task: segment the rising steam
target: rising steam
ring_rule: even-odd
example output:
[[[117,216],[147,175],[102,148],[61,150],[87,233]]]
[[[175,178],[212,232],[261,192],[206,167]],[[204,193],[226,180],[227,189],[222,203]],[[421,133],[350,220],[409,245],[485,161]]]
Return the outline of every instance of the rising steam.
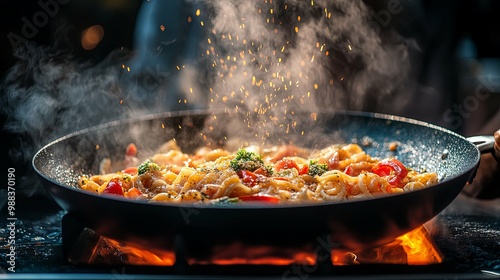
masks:
[[[280,116],[292,110],[315,110],[325,108],[361,110],[370,110],[370,104],[386,101],[405,80],[409,69],[408,51],[403,44],[385,44],[372,24],[369,8],[361,1],[342,0],[338,1],[319,0],[311,1],[296,0],[280,1],[208,1],[208,11],[212,20],[204,46],[206,50],[204,55],[213,77],[211,105],[217,107],[224,106],[229,108]]]
[[[126,106],[119,103],[122,92],[117,86],[119,75],[114,69],[103,64],[98,67],[93,67],[85,63],[77,63],[70,54],[56,42],[51,46],[36,46],[29,44],[17,49],[15,56],[20,60],[5,76],[2,86],[2,113],[7,116],[5,129],[11,132],[14,136],[8,155],[15,164],[25,170],[29,170],[30,159],[39,148],[57,137],[73,131],[127,114]],[[37,189],[33,187],[32,176],[21,176],[18,183],[28,195],[36,193]]]

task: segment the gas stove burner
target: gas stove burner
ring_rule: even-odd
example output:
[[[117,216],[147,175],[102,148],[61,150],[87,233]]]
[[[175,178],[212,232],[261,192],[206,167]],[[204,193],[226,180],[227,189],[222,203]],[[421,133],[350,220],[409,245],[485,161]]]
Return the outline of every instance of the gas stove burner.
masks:
[[[259,244],[258,240],[236,238],[226,241],[211,238],[207,232],[193,232],[171,236],[156,232],[166,240],[161,244],[156,239],[154,248],[146,245],[141,238],[138,243],[131,239],[124,240],[115,235],[111,238],[98,234],[98,230],[63,211],[34,211],[33,205],[19,215],[20,240],[16,240],[16,251],[19,257],[16,261],[16,273],[35,273],[31,279],[73,279],[77,278],[94,279],[121,279],[208,278],[212,279],[228,277],[246,279],[261,277],[283,279],[335,279],[359,278],[382,279],[490,279],[497,277],[500,267],[500,245],[498,241],[500,225],[498,201],[480,201],[460,196],[453,204],[438,216],[413,232],[416,236],[404,235],[383,246],[366,250],[347,250],[330,241],[329,236],[298,236],[292,232],[282,241],[270,238]],[[126,232],[117,228],[118,234]],[[30,236],[27,229],[33,229]],[[101,278],[93,278],[98,273]],[[425,258],[414,258],[421,255]],[[207,237],[200,240],[199,236]]]
[[[182,236],[177,236],[170,242],[165,242],[166,246],[154,246],[146,247],[140,244],[132,242],[125,242],[99,235],[96,231],[84,226],[76,219],[70,215],[65,215],[62,224],[64,256],[68,262],[75,265],[102,266],[150,266],[170,268],[183,267],[216,266],[220,268],[233,266],[258,267],[319,267],[333,269],[340,267],[366,265],[385,265],[418,266],[439,264],[443,261],[441,254],[424,226],[410,232],[383,246],[368,249],[352,250],[345,249],[330,241],[330,236],[324,236],[306,239],[297,237],[281,238],[279,243],[275,237],[264,240],[242,237],[220,240],[212,239],[209,234],[200,237],[200,233],[187,233]]]

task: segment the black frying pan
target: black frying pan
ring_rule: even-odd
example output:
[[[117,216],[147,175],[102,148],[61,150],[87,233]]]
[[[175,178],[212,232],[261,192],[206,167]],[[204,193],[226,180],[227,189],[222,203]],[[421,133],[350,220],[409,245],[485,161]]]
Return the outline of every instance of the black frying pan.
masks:
[[[191,244],[201,244],[246,239],[256,242],[271,239],[273,243],[288,242],[302,237],[315,238],[329,234],[333,241],[348,247],[363,247],[382,244],[427,222],[450,204],[460,192],[468,180],[472,180],[482,152],[493,149],[493,136],[480,139],[481,145],[477,146],[466,138],[434,125],[389,115],[349,112],[326,112],[318,114],[298,113],[294,115],[295,123],[287,119],[276,119],[263,124],[254,120],[242,122],[242,115],[208,111],[193,111],[168,113],[115,122],[83,130],[63,137],[45,146],[34,156],[33,166],[48,191],[59,205],[78,220],[105,236],[141,243],[166,244],[176,235],[188,236]],[[360,143],[370,155],[380,157],[395,156],[408,166],[421,171],[425,170],[438,172],[440,184],[413,192],[364,200],[294,206],[206,206],[155,204],[112,196],[98,196],[75,188],[78,177],[83,174],[97,173],[100,161],[105,157],[120,161],[128,143],[136,143],[141,157],[146,158],[158,146],[172,138],[176,139],[183,150],[189,152],[208,143],[214,146],[227,144],[232,139],[242,139],[248,143],[294,144],[314,148],[321,148],[330,144],[354,142]],[[255,133],[252,128],[271,131],[270,137],[262,141],[262,133]],[[396,141],[401,143],[396,152],[389,151],[387,144]]]

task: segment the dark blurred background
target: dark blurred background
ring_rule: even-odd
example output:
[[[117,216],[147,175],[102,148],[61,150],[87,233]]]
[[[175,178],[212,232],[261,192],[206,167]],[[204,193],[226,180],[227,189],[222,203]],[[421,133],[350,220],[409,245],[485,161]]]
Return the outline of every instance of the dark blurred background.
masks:
[[[4,73],[16,62],[13,52],[17,43],[21,44],[24,40],[34,42],[41,45],[48,45],[55,39],[57,30],[65,25],[69,39],[73,44],[75,55],[83,60],[91,60],[96,62],[103,59],[113,50],[124,47],[130,49],[132,46],[134,29],[138,11],[142,1],[138,0],[133,1],[119,0],[51,0],[8,0],[2,3],[1,50],[2,62],[0,72]],[[85,30],[94,25],[102,26],[105,35],[99,43],[92,47],[85,49],[82,43],[82,34]]]
[[[423,66],[419,68],[418,79],[422,85],[442,91],[448,97],[441,112],[425,114],[425,104],[420,104],[414,111],[407,109],[402,115],[417,118],[443,126],[466,135],[492,132],[494,127],[500,128],[499,114],[500,98],[500,40],[499,27],[500,1],[477,0],[465,1],[367,1],[366,3],[373,8],[375,21],[379,18],[380,25],[394,27],[402,36],[415,38],[421,52],[418,58]],[[142,23],[137,21],[142,2],[153,2],[157,0],[142,1],[138,0],[4,0],[2,4],[1,14],[0,53],[0,77],[4,78],[6,73],[19,61],[14,55],[15,48],[26,43],[33,43],[37,45],[50,45],[63,34],[66,38],[64,42],[75,60],[93,64],[97,64],[108,58],[110,54],[118,50],[131,50],[135,49],[136,27]],[[15,139],[20,137],[13,132],[2,129],[0,138],[3,146],[1,150],[2,165],[9,167],[15,166],[21,170],[27,166],[12,161],[12,148],[17,143]],[[383,12],[391,5],[401,4],[403,9],[402,13],[392,14],[389,21]],[[3,127],[9,116],[3,113],[0,120]],[[4,102],[1,106],[16,106]],[[374,112],[377,108],[365,108]],[[166,11],[167,15],[177,11]],[[173,4],[173,9],[180,9]],[[395,113],[388,110],[384,113]]]
[[[84,63],[98,63],[116,49],[131,48],[136,17],[141,1],[115,0],[68,0],[62,1],[14,0],[2,1],[0,33],[0,77],[3,86],[7,74],[19,61],[14,52],[24,44],[29,44],[36,48],[42,46],[49,46],[62,34],[68,38],[63,39],[66,48],[70,50],[72,57]],[[22,156],[22,149],[32,151],[37,148],[27,133],[4,129],[4,124],[12,119],[6,106],[16,106],[16,102],[6,98],[7,94],[2,87],[0,102],[2,108],[0,116],[0,137],[2,144],[1,152],[2,166],[2,174],[6,174],[6,169],[12,167],[16,168],[17,182],[19,188],[24,188],[21,178],[29,172],[30,164]],[[104,35],[97,43],[83,44],[82,35],[91,26],[97,26],[102,28]],[[26,114],[32,113],[26,108]]]

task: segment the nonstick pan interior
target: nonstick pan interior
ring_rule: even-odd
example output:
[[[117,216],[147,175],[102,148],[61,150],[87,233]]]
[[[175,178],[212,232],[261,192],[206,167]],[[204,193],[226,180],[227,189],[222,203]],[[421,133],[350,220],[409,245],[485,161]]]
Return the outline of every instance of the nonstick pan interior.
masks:
[[[162,242],[167,235],[184,234],[195,237],[201,231],[214,238],[224,236],[250,237],[264,239],[287,232],[295,236],[308,236],[313,238],[323,234],[331,234],[332,239],[348,247],[370,246],[388,241],[424,223],[442,211],[458,194],[477,166],[480,154],[475,146],[464,138],[441,128],[424,123],[392,116],[353,112],[295,113],[294,118],[263,123],[244,115],[209,111],[169,113],[115,122],[77,132],[52,142],[39,151],[33,159],[33,165],[47,189],[59,205],[80,220],[104,235],[144,242]],[[336,143],[359,143],[369,155],[380,157],[397,157],[407,166],[420,171],[435,171],[441,179],[439,185],[414,192],[373,199],[309,205],[268,207],[250,206],[232,208],[216,206],[161,205],[138,201],[129,201],[121,198],[97,196],[74,188],[80,175],[97,173],[100,161],[105,157],[119,163],[128,144],[133,142],[138,146],[139,157],[146,159],[158,147],[165,142],[175,138],[183,151],[190,152],[203,145],[215,147],[237,143],[256,144],[293,144],[317,149]],[[400,143],[396,151],[389,150],[388,145],[393,142]]]

